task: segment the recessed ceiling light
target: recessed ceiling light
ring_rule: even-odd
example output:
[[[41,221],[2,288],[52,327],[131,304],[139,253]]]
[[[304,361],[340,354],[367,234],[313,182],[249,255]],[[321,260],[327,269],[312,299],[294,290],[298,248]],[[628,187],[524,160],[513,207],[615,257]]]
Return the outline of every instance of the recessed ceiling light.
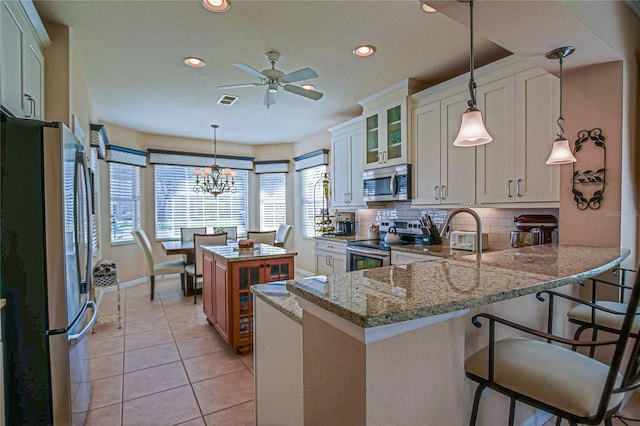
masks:
[[[438,11],[434,8],[426,4],[423,0],[419,0],[421,10],[427,13],[434,13]]]
[[[230,7],[230,0],[201,0],[201,4],[207,9],[214,12],[223,12],[227,11]]]
[[[314,85],[310,84],[305,84],[301,86],[303,89],[310,90],[316,90],[316,87]]]
[[[203,60],[199,58],[195,57],[186,57],[188,58],[184,58],[184,62],[187,66],[195,68],[200,68],[205,66],[206,62]]]
[[[376,50],[374,46],[368,45],[362,45],[357,47],[353,50],[353,54],[360,57],[367,57],[372,55],[375,51]]]

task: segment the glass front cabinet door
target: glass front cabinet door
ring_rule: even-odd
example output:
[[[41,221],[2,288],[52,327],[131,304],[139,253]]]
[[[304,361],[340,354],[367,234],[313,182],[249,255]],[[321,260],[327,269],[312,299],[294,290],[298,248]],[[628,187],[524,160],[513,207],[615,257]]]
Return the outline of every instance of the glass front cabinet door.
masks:
[[[407,146],[406,99],[401,101],[390,103],[368,114],[365,114],[365,136],[366,134],[365,170],[397,165],[408,162],[407,154],[408,150]]]

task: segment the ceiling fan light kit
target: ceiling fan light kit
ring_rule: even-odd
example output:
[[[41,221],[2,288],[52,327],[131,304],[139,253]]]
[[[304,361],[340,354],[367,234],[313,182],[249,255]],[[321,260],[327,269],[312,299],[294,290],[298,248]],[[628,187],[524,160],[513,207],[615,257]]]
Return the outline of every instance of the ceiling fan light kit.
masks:
[[[565,46],[550,51],[546,54],[546,58],[554,60],[559,60],[560,94],[560,103],[559,116],[557,120],[557,124],[560,130],[555,141],[553,142],[552,151],[546,163],[549,165],[555,165],[575,163],[577,160],[570,149],[568,141],[564,135],[565,132],[562,123],[564,121],[562,104],[563,96],[563,58],[572,54],[576,49],[572,46]]]
[[[318,100],[323,97],[323,93],[316,91],[314,86],[310,89],[295,85],[289,83],[306,80],[318,77],[318,74],[312,69],[307,67],[287,74],[275,68],[275,65],[281,56],[278,51],[270,51],[266,53],[267,60],[271,63],[271,68],[259,71],[248,65],[244,64],[232,64],[236,67],[260,79],[261,82],[218,86],[218,88],[223,90],[240,88],[266,86],[266,90],[263,104],[268,108],[276,103],[277,98],[276,96],[278,88],[281,87],[286,91],[314,100]]]
[[[474,0],[457,0],[463,3],[469,3],[470,11],[470,76],[469,87],[470,99],[468,102],[468,108],[463,115],[460,130],[452,145],[463,147],[472,147],[487,144],[493,140],[486,128],[483,122],[481,113],[476,106],[476,94],[475,96],[476,84],[474,78],[474,41],[473,18],[473,6]]]
[[[211,11],[216,12],[225,12],[229,10],[230,6],[230,0],[201,0],[202,6]]]

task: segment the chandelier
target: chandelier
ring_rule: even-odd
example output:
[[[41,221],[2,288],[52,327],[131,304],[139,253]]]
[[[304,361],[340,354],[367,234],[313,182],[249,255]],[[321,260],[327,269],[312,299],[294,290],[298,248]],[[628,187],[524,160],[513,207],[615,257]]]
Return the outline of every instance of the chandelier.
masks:
[[[216,197],[220,194],[225,192],[229,192],[233,193],[237,192],[234,180],[236,173],[228,168],[224,169],[217,164],[217,128],[220,127],[216,124],[210,125],[214,130],[214,163],[211,167],[195,168],[195,176],[196,180],[193,189],[196,193],[200,192],[212,194]]]

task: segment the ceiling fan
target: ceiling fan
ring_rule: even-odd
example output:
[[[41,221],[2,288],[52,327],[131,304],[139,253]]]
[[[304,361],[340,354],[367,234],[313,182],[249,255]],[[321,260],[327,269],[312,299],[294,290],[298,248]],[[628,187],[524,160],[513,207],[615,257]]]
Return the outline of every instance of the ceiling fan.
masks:
[[[286,74],[274,67],[280,56],[279,52],[275,51],[270,51],[266,53],[267,60],[271,63],[271,68],[266,69],[261,72],[245,64],[232,64],[236,67],[260,79],[260,83],[252,83],[218,86],[219,89],[230,89],[252,87],[267,86],[263,104],[268,107],[276,103],[276,95],[278,87],[283,87],[286,91],[315,100],[322,98],[323,93],[313,90],[304,88],[290,83],[319,77],[315,70],[308,67]]]

